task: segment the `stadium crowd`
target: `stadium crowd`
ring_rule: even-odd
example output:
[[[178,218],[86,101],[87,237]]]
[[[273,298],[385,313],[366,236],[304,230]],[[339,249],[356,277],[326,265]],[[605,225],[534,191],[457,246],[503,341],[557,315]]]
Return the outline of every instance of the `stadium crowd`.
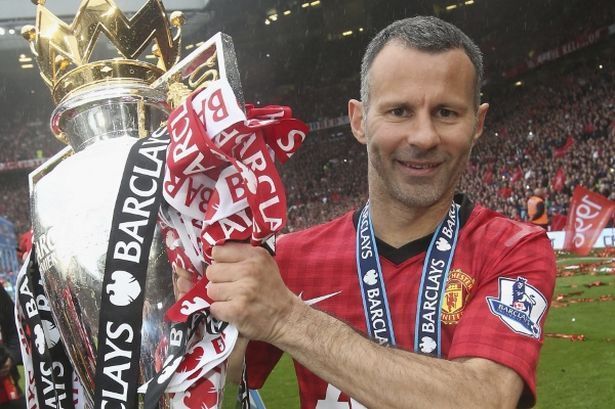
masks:
[[[49,128],[47,122],[37,121],[31,122],[21,119],[15,119],[13,122],[8,124],[6,132],[2,131],[2,148],[0,151],[0,163],[12,162],[37,158],[45,158],[49,157],[61,149],[64,146],[50,134]]]
[[[547,192],[547,206],[550,214],[565,214],[572,191],[576,185],[583,185],[611,199],[615,199],[615,93],[615,71],[592,65],[583,67],[563,76],[544,79],[537,85],[520,90],[515,90],[501,101],[495,100],[492,106],[492,120],[485,135],[474,150],[470,167],[464,178],[465,190],[471,193],[476,200],[513,218],[526,219],[525,203],[535,188],[545,188]]]
[[[565,215],[574,187],[580,184],[615,201],[615,69],[588,65],[558,76],[548,76],[532,86],[519,87],[489,99],[492,109],[488,116],[485,133],[473,151],[471,161],[462,181],[463,189],[473,200],[518,220],[527,220],[526,203],[535,188],[545,188],[547,193],[547,208],[550,215]],[[346,210],[362,204],[366,198],[366,182],[364,172],[366,156],[364,148],[357,144],[347,130],[332,133],[325,131],[312,135],[293,159],[282,171],[289,199],[289,229],[300,229],[319,222],[323,222]]]
[[[615,11],[609,0],[597,0],[592,3],[592,7],[587,7],[587,3],[582,1],[558,2],[556,14],[550,6],[545,8],[537,7],[525,8],[521,2],[505,2],[497,5],[485,3],[485,8],[502,7],[501,11],[490,16],[489,21],[485,22],[484,17],[485,13],[478,13],[468,12],[463,19],[464,28],[468,29],[477,40],[481,49],[485,54],[486,72],[494,74],[502,73],[509,70],[522,60],[536,57],[542,52],[549,50],[575,39],[585,38],[596,30],[607,26],[615,21]],[[530,16],[527,10],[532,10]],[[516,14],[516,18],[509,17]],[[534,7],[535,2],[531,2]]]
[[[613,66],[599,66],[592,60],[564,70],[542,70],[543,74],[518,87],[497,88],[498,92],[483,98],[491,104],[484,134],[475,147],[462,183],[463,189],[474,200],[516,219],[526,220],[526,200],[535,188],[541,187],[547,190],[547,208],[550,215],[565,215],[574,186],[580,184],[615,200],[615,70]],[[368,195],[365,172],[366,149],[355,141],[347,126],[313,132],[293,159],[280,169],[287,190],[289,210],[289,230],[295,230],[328,220],[347,210],[361,205]],[[28,228],[28,210],[27,179],[23,171],[9,174],[0,174],[0,213],[13,221],[20,232]],[[62,146],[49,135],[35,127],[27,128],[38,137],[8,138],[7,147],[0,152],[0,161],[32,157],[32,153],[41,150],[47,156]]]

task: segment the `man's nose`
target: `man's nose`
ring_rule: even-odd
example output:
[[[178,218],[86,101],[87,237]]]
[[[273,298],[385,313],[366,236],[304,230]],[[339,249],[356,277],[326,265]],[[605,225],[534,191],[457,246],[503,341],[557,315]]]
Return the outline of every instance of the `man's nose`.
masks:
[[[440,136],[436,129],[431,113],[422,111],[415,115],[407,135],[407,140],[408,144],[422,150],[428,150],[436,146],[440,143]]]

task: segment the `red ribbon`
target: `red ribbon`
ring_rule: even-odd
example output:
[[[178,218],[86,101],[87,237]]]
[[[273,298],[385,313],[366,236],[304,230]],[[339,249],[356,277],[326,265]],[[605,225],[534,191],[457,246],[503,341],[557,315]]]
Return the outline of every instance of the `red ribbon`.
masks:
[[[195,92],[179,107],[170,114],[167,125],[172,137],[167,156],[167,174],[165,178],[165,196],[171,205],[179,211],[183,219],[191,221],[187,228],[200,229],[197,243],[192,243],[200,251],[205,262],[210,263],[212,247],[229,241],[249,241],[254,245],[261,245],[284,227],[287,219],[285,190],[275,165],[275,159],[284,164],[302,143],[308,130],[308,126],[293,117],[290,108],[282,106],[269,106],[258,108],[247,104],[245,120],[237,121],[232,118],[233,113],[238,112],[235,99],[231,97],[223,85],[218,89],[208,89]],[[196,305],[196,296],[209,302],[206,295],[204,279],[167,311],[167,318],[173,321],[183,321],[187,319],[186,311],[194,312],[187,305]],[[188,257],[180,250],[168,251],[171,261],[193,272],[197,270],[187,262]],[[232,123],[219,133],[212,135],[208,130],[230,121]],[[198,93],[207,91],[205,98]],[[199,113],[194,107],[203,108]]]

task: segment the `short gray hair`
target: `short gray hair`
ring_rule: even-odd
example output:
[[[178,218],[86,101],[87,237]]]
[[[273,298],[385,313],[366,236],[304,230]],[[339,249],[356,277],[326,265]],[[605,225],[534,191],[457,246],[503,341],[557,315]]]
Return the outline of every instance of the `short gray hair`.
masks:
[[[438,18],[431,16],[417,16],[396,21],[379,32],[368,45],[361,64],[361,99],[366,110],[369,104],[369,71],[375,58],[382,49],[392,41],[396,41],[407,47],[431,53],[437,53],[455,49],[462,49],[475,67],[475,106],[480,105],[480,92],[483,76],[483,67],[482,54],[479,48],[468,36],[455,26]]]

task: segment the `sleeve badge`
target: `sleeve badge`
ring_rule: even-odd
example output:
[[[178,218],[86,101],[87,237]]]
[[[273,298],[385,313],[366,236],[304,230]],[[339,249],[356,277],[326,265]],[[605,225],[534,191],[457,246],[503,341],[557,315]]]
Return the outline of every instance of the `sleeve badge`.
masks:
[[[534,338],[539,339],[541,334],[540,321],[547,308],[548,303],[544,296],[533,286],[528,283],[526,278],[518,277],[514,279],[499,277],[499,294],[497,298],[493,297],[486,297],[488,305],[492,313],[499,318],[513,331],[520,334]]]

